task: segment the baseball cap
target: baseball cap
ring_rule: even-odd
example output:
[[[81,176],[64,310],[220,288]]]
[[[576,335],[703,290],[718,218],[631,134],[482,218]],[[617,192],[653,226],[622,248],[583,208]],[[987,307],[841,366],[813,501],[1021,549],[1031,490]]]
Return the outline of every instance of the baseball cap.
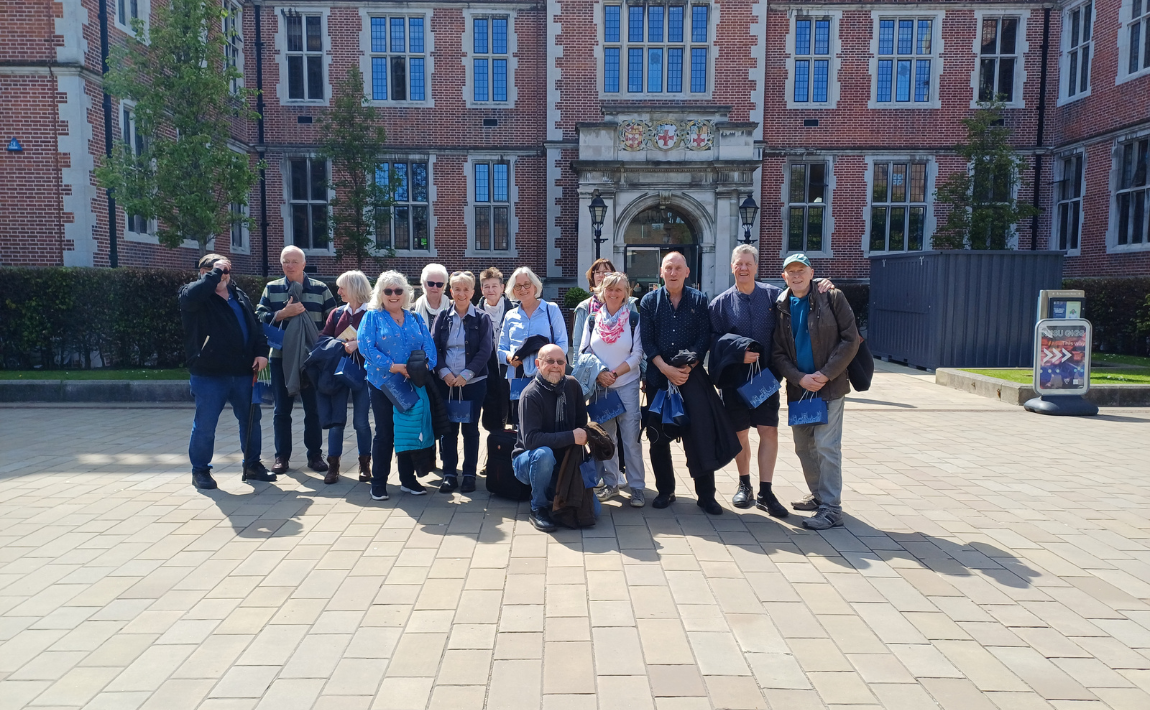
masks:
[[[813,267],[808,257],[802,253],[798,253],[790,255],[786,258],[783,264],[783,271],[792,263],[800,263],[808,267]]]

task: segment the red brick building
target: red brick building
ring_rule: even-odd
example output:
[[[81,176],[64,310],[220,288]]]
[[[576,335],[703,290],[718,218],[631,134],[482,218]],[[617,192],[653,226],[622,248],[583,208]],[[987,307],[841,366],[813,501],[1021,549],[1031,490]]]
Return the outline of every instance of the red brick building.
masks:
[[[263,120],[239,127],[235,145],[267,163],[265,181],[254,188],[247,207],[255,225],[217,238],[212,246],[247,272],[274,271],[283,244],[299,244],[324,276],[343,270],[326,238],[327,166],[316,159],[316,120],[330,103],[333,85],[354,64],[365,76],[364,94],[384,119],[390,148],[381,161],[404,178],[391,223],[376,239],[397,254],[368,270],[394,265],[414,277],[429,260],[454,268],[529,265],[546,278],[549,290],[577,284],[598,248],[639,281],[650,280],[662,251],[684,250],[701,287],[713,293],[727,285],[726,255],[743,233],[737,207],[749,195],[762,207],[752,231],[762,250],[761,274],[773,278],[785,254],[802,249],[821,272],[842,279],[866,279],[869,255],[929,248],[938,222],[932,193],[950,172],[966,169],[952,149],[979,97],[1003,94],[1015,143],[1028,162],[1018,198],[1040,206],[1041,216],[1016,227],[1017,248],[1064,249],[1068,275],[1150,275],[1150,0],[1104,0],[1062,3],[770,3],[763,0],[552,0],[548,2],[407,2],[236,3],[224,0],[236,29],[228,50],[249,88],[261,88]],[[99,85],[103,48],[124,39],[131,17],[150,18],[149,0],[34,0],[9,6],[10,29],[0,44],[0,89],[8,99],[0,109],[9,149],[0,158],[5,199],[0,207],[0,264],[191,266],[196,250],[160,248],[145,222],[110,208],[91,172],[115,138],[135,141],[129,105],[104,96]],[[595,245],[588,207],[597,190],[608,206],[601,245]]]

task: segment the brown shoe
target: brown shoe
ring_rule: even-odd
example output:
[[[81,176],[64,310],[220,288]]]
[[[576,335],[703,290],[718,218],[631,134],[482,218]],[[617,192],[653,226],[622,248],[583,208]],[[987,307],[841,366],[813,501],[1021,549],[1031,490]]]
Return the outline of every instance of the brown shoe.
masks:
[[[370,482],[371,478],[371,454],[359,456],[359,482]]]
[[[276,456],[274,462],[272,472],[275,474],[285,474],[289,469],[289,458]]]
[[[320,473],[326,472],[328,469],[328,465],[324,461],[322,454],[313,457],[309,455],[308,460],[308,467],[313,471]]]
[[[339,482],[340,456],[328,456],[327,461],[328,469],[324,479],[324,484],[333,484]]]

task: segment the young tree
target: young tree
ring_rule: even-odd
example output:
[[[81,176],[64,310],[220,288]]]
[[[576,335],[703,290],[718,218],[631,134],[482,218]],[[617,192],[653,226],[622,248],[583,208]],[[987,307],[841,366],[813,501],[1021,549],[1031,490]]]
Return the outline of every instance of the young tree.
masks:
[[[158,220],[157,236],[161,244],[173,249],[189,239],[197,242],[202,256],[213,236],[228,234],[236,217],[231,210],[232,203],[246,204],[251,187],[259,177],[246,154],[229,147],[233,119],[256,119],[256,114],[247,108],[251,90],[232,91],[231,82],[242,74],[225,60],[225,40],[221,28],[224,10],[215,0],[168,0],[154,6],[150,33],[139,19],[133,21],[134,36],[111,52],[105,86],[113,97],[134,102],[135,146],[116,140],[112,155],[95,172],[100,185],[111,190],[127,214]]]
[[[981,103],[974,115],[962,120],[967,129],[967,141],[956,147],[956,152],[966,160],[969,169],[953,173],[936,191],[936,203],[951,207],[945,222],[932,238],[934,248],[947,249],[1001,250],[1009,248],[1008,241],[1015,224],[1038,213],[1032,205],[1018,202],[1015,197],[1016,187],[1021,184],[1020,174],[1026,163],[1014,150],[1009,141],[1012,130],[1004,125],[1001,101]]]
[[[375,258],[377,228],[385,228],[390,217],[391,197],[391,177],[379,173],[379,157],[383,151],[386,137],[374,107],[369,105],[364,94],[364,78],[358,67],[353,65],[333,89],[333,106],[319,122],[321,141],[321,157],[331,162],[332,186],[336,195],[331,201],[331,229],[339,258],[351,257],[360,268],[365,260]],[[389,246],[388,254],[394,254]]]

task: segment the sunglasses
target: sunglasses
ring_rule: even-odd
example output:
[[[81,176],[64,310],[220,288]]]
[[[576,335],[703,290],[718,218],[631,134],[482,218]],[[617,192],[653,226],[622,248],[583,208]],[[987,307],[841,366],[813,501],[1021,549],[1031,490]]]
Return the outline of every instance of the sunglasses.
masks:
[[[399,296],[404,294],[404,289],[400,288],[396,289],[390,288],[384,288],[383,291],[384,295],[389,296]]]
[[[566,360],[562,359],[555,359],[547,358],[540,361],[543,365],[558,366],[566,366]]]
[[[230,273],[230,269],[224,269],[221,271],[222,275],[229,275]]]
[[[430,288],[443,288],[446,282],[440,281],[427,281],[426,286]]]

